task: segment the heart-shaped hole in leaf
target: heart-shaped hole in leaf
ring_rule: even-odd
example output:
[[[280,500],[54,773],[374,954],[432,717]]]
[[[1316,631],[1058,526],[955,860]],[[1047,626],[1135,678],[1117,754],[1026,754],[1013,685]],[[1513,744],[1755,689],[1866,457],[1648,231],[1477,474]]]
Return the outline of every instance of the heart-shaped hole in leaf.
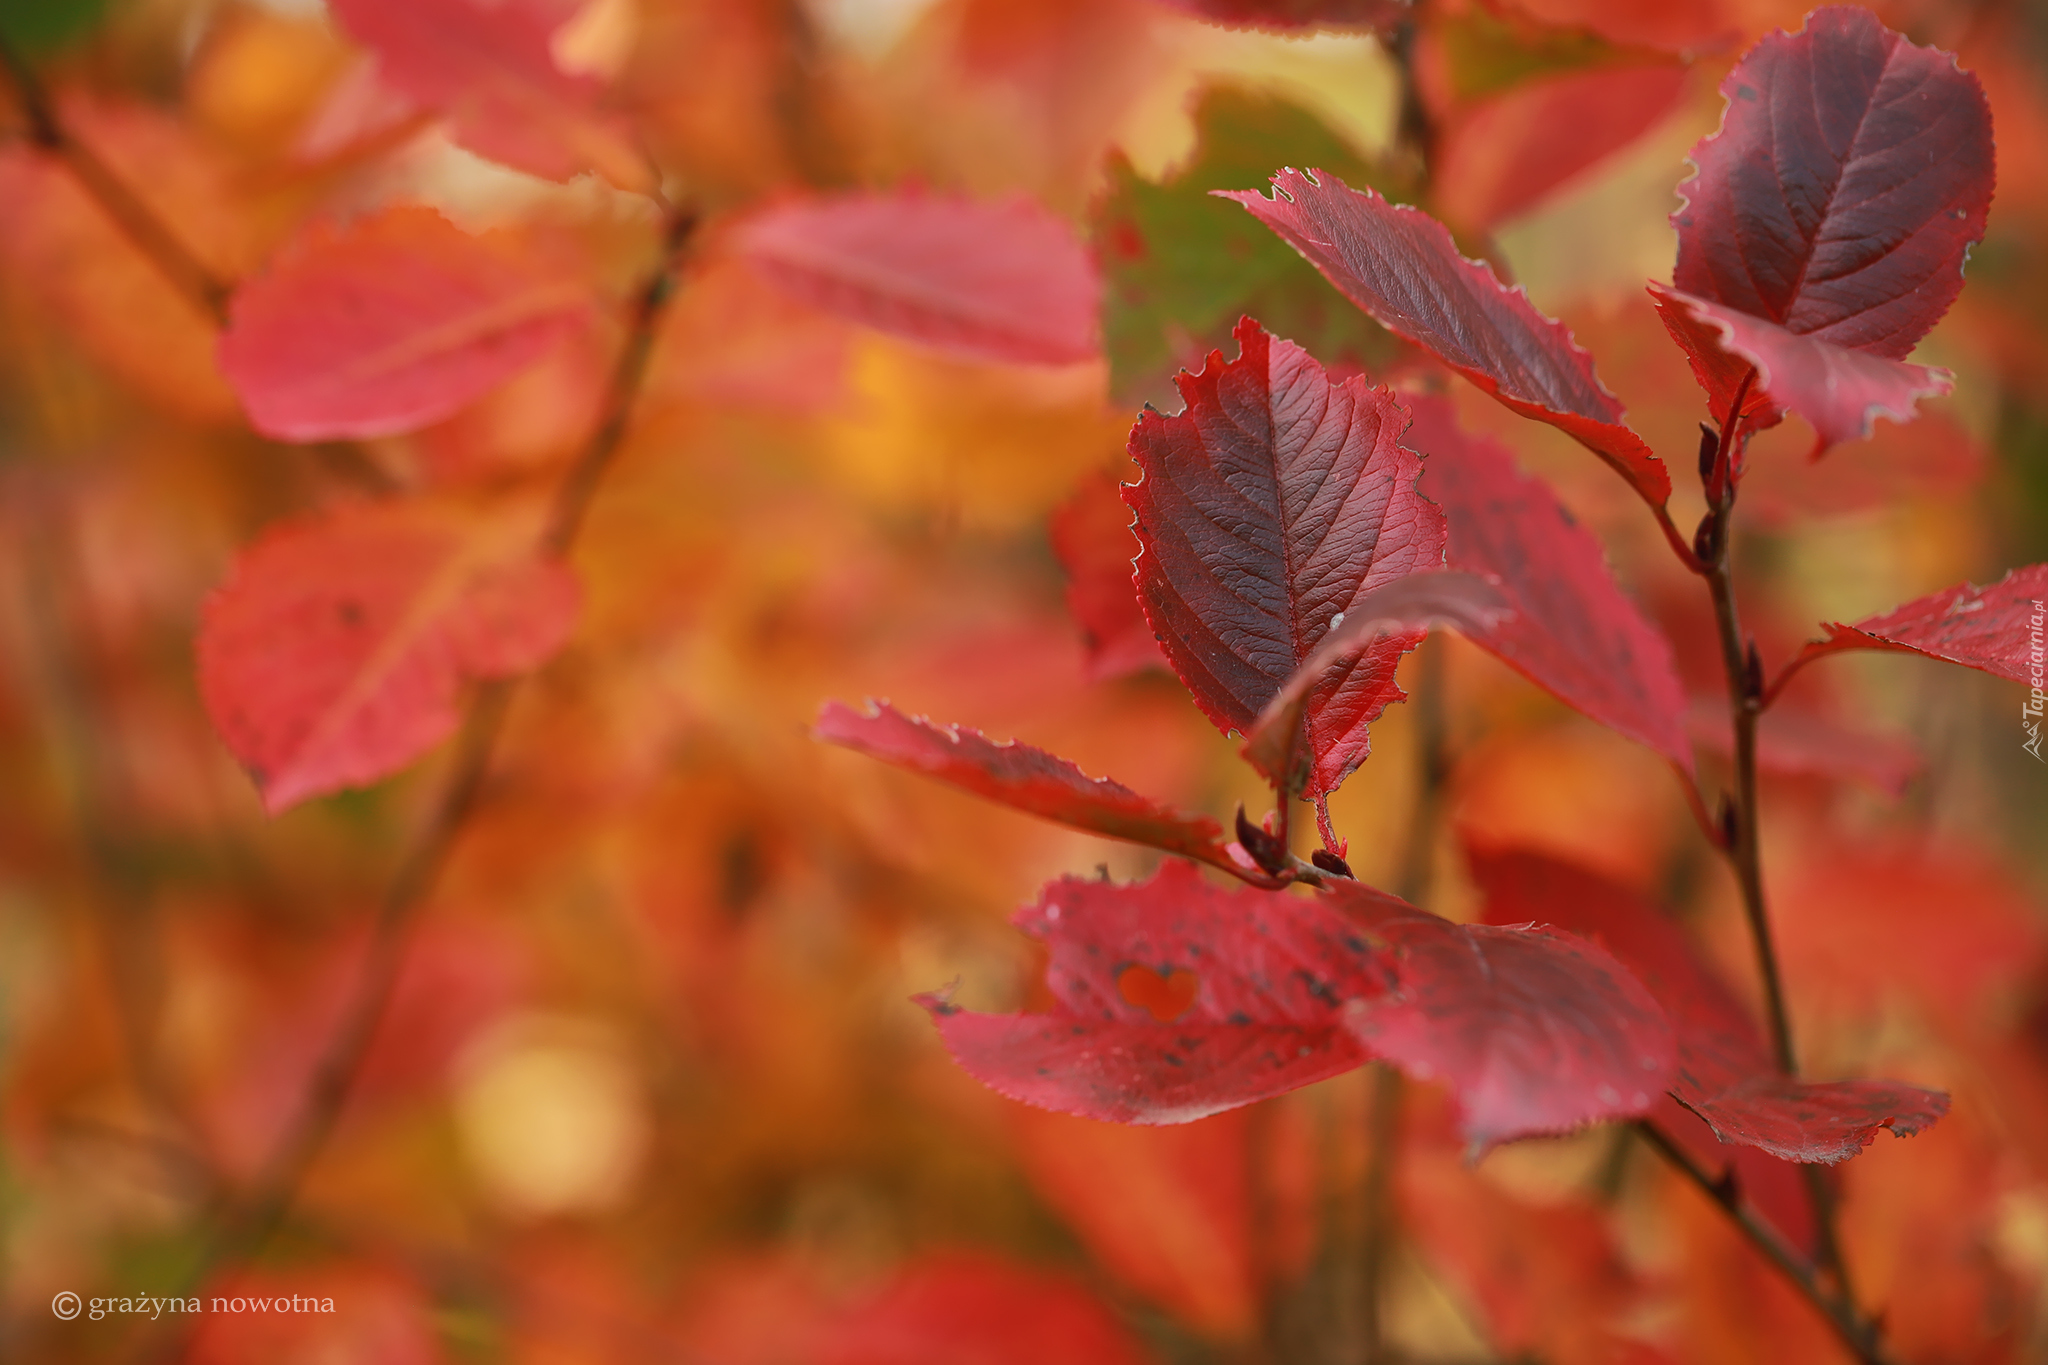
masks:
[[[1200,980],[1197,974],[1183,969],[1169,968],[1161,971],[1136,963],[1122,968],[1116,979],[1119,992],[1127,1003],[1147,1011],[1161,1024],[1174,1023],[1194,1005]]]

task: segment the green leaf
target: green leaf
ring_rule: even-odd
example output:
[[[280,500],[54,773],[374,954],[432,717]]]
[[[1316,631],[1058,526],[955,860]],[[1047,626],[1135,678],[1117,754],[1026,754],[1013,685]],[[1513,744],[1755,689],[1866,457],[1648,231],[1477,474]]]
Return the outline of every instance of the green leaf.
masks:
[[[0,34],[17,47],[34,52],[48,52],[84,36],[104,17],[110,0],[0,0]]]
[[[1196,111],[1197,151],[1160,184],[1145,180],[1119,155],[1111,159],[1109,188],[1094,208],[1093,235],[1104,278],[1103,329],[1116,401],[1131,403],[1171,398],[1170,375],[1227,343],[1238,317],[1249,315],[1330,365],[1380,370],[1399,354],[1400,343],[1331,289],[1295,251],[1228,202],[1213,198],[1208,191],[1263,186],[1274,171],[1285,165],[1325,168],[1404,200],[1403,188],[1309,112],[1273,95],[1215,85],[1203,91]]]
[[[1629,49],[1618,48],[1587,30],[1546,28],[1525,22],[1517,23],[1485,11],[1475,10],[1437,24],[1436,34],[1451,95],[1462,104],[1503,92],[1532,78],[1606,65],[1635,54]]]

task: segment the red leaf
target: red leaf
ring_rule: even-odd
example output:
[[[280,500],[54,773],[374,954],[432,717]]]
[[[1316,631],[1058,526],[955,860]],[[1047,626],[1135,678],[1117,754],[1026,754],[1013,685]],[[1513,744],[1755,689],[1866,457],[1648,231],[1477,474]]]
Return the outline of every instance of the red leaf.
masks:
[[[1481,231],[1534,206],[1588,168],[1647,133],[1676,106],[1685,86],[1685,67],[1663,63],[1597,67],[1525,82],[1463,114],[1444,136],[1436,177],[1437,203],[1448,220]],[[1574,136],[1559,137],[1562,128],[1572,128]]]
[[[1864,779],[1896,799],[1924,764],[1919,751],[1908,741],[1892,736],[1859,731],[1836,723],[1818,714],[1780,702],[1760,716],[1757,727],[1757,760],[1761,770],[1792,776]],[[1687,729],[1695,741],[1724,758],[1732,757],[1734,750],[1732,722],[1726,700],[1698,698],[1686,710]]]
[[[1672,1033],[1656,1003],[1605,950],[1557,931],[1454,925],[1354,881],[1334,881],[1318,899],[1254,889],[1217,890],[1184,864],[1169,863],[1149,882],[1131,886],[1067,877],[1051,884],[1014,921],[1050,949],[1046,983],[1058,1006],[1049,1013],[993,1015],[962,1012],[939,996],[921,996],[958,1063],[997,1092],[1039,1107],[1115,1122],[1156,1124],[1190,1121],[1336,1075],[1375,1055],[1452,1090],[1469,1140],[1480,1146],[1645,1111],[1673,1077]],[[1196,978],[1192,1001],[1180,1017],[1164,1021],[1122,985],[1131,970]]]
[[[353,508],[325,518],[282,525],[245,550],[205,606],[197,644],[200,685],[208,711],[230,750],[250,770],[272,814],[314,795],[380,780],[423,754],[456,728],[460,686],[467,679],[508,676],[537,666],[560,646],[573,628],[579,600],[575,580],[561,563],[535,557],[536,528],[531,517],[485,519],[441,503],[403,502]]]
[[[722,1266],[693,1296],[684,1313],[681,1359],[736,1365],[900,1365],[912,1362],[971,1362],[975,1365],[1033,1365],[1052,1358],[1080,1365],[1146,1365],[1153,1358],[1107,1308],[1074,1280],[981,1255],[952,1252],[915,1257],[879,1286],[854,1291],[794,1259]]]
[[[1960,290],[1967,249],[1983,236],[1993,185],[1993,146],[1989,108],[1979,83],[1944,52],[1912,45],[1860,7],[1836,6],[1815,10],[1799,34],[1772,33],[1753,48],[1721,85],[1728,102],[1721,128],[1692,152],[1697,174],[1680,188],[1688,203],[1672,217],[1680,240],[1673,284],[1692,320],[1664,305],[1666,320],[1723,415],[1744,365],[1757,364],[1769,399],[1807,415],[1827,443],[1867,429],[1867,412],[1876,405],[1909,417],[1912,391],[1927,392],[1936,372],[1895,365],[1945,312]]]
[[[1579,711],[1664,755],[1682,770],[1691,772],[1694,758],[1684,722],[1686,700],[1669,642],[1617,586],[1597,538],[1574,520],[1542,480],[1521,473],[1510,453],[1496,441],[1460,431],[1451,404],[1440,398],[1416,397],[1408,443],[1427,455],[1421,491],[1442,507],[1449,526],[1448,565],[1454,569],[1486,576],[1498,584],[1513,614],[1467,636]]]
[[[1772,685],[1773,696],[1794,671],[1816,658],[1844,650],[1861,649],[1906,652],[1960,664],[2041,688],[2039,631],[2048,591],[2048,563],[2016,568],[1997,583],[1981,588],[1965,583],[1910,602],[1891,611],[1850,624],[1824,623],[1827,639],[1808,642]]]
[[[1220,826],[1210,818],[1180,814],[1107,779],[1089,778],[1071,763],[1035,747],[1015,742],[994,743],[977,731],[905,716],[883,701],[865,716],[835,701],[822,709],[814,732],[818,738],[927,775],[987,798],[1053,821],[1108,837],[1152,846],[1243,875],[1245,868],[1226,853]]]
[[[866,193],[792,203],[757,216],[738,231],[738,250],[780,287],[814,306],[920,344],[976,359],[1029,364],[1067,364],[1095,359],[1100,351],[1097,317],[1100,286],[1093,264],[1069,225],[1028,199],[993,205],[905,190],[894,194]]]
[[[1472,872],[1487,898],[1486,919],[1493,923],[1541,921],[1560,925],[1597,940],[1636,973],[1667,1011],[1676,1035],[1678,1069],[1670,1093],[1707,1122],[1722,1142],[1755,1147],[1787,1161],[1836,1162],[1855,1155],[1884,1127],[1904,1137],[1934,1122],[1949,1107],[1946,1094],[1886,1080],[1806,1082],[1779,1075],[1759,1030],[1728,991],[1697,958],[1678,928],[1653,905],[1594,873],[1536,853],[1471,850]]]
[[[453,140],[477,154],[549,179],[564,180],[594,168],[625,188],[642,188],[648,176],[631,135],[597,110],[604,86],[591,76],[564,71],[555,56],[559,30],[578,13],[576,0],[333,0],[334,14],[349,34],[377,54],[380,79],[419,104],[447,115]]]
[[[1948,1094],[1882,1078],[1810,1083],[1767,1072],[1754,1075],[1714,1092],[1682,1101],[1709,1124],[1721,1142],[1754,1147],[1783,1160],[1806,1163],[1836,1163],[1857,1155],[1884,1128],[1903,1138],[1922,1131],[1949,1110]]]
[[[2037,896],[1994,858],[1961,842],[1915,839],[1884,830],[1862,840],[1835,839],[1802,848],[1802,865],[1786,869],[1771,885],[1772,903],[1797,907],[1797,914],[1786,916],[1779,935],[1781,962],[1792,979],[1826,984],[1823,1007],[1834,1017],[1867,1018],[1907,1000],[1953,1035],[1987,1037],[2011,1027],[2015,998],[2040,999],[2037,983],[2048,943]]]
[[[1552,29],[1583,30],[1616,44],[1654,48],[1690,57],[1713,52],[1731,45],[1737,33],[1737,20],[1726,0],[1665,0],[1650,6],[1638,0],[1514,0],[1500,8],[1525,15]]]
[[[1798,34],[1773,33],[1754,47],[1722,83],[1728,102],[1721,129],[1694,148],[1695,177],[1680,187],[1688,202],[1672,219],[1681,236],[1673,284],[1679,290],[1836,344],[1896,359],[1904,357],[1958,296],[1966,251],[1983,236],[1994,178],[1989,106],[1975,77],[1958,69],[1952,55],[1911,44],[1859,6],[1816,9]]]
[[[1654,284],[1649,287],[1669,332],[1683,347],[1717,417],[1725,416],[1744,377],[1753,369],[1756,377],[1743,404],[1750,428],[1763,429],[1778,421],[1785,406],[1800,412],[1817,430],[1816,455],[1833,445],[1870,436],[1879,415],[1910,422],[1920,398],[1947,394],[1953,386],[1950,372],[1839,346],[1820,338],[1802,335],[1760,318]]]
[[[1226,27],[1289,31],[1317,29],[1370,28],[1388,31],[1412,14],[1413,0],[1164,0],[1170,7]]]
[[[1328,897],[1391,949],[1394,983],[1384,994],[1356,1000],[1346,1009],[1347,1024],[1368,1049],[1420,1080],[1442,1080],[1457,1098],[1464,1135],[1477,1148],[1533,1134],[1562,1132],[1592,1121],[1643,1114],[1673,1079],[1676,1054],[1671,1027],[1656,999],[1606,949],[1556,929],[1453,924],[1355,882],[1336,882]]]
[[[1065,503],[1054,511],[1048,525],[1050,540],[1068,578],[1066,594],[1069,609],[1082,631],[1089,677],[1098,680],[1119,677],[1165,661],[1139,602],[1134,582],[1133,561],[1140,547],[1131,529],[1132,513],[1119,496],[1119,482],[1107,473],[1087,476]]]
[[[1752,442],[1740,494],[1745,518],[1778,527],[1816,517],[1845,515],[1891,504],[1957,499],[1980,482],[1989,456],[1981,443],[1949,414],[1929,412],[1910,425],[1882,424],[1870,439],[1830,459],[1803,459],[1791,448],[1762,451]]]
[[[1148,408],[1131,431],[1130,450],[1144,471],[1141,483],[1124,487],[1124,499],[1137,512],[1137,583],[1144,611],[1176,672],[1218,729],[1247,731],[1343,615],[1377,587],[1442,563],[1443,515],[1414,491],[1420,460],[1397,443],[1409,414],[1392,392],[1357,377],[1335,385],[1307,352],[1243,319],[1236,330],[1241,356],[1228,364],[1214,351],[1202,372],[1176,378],[1187,407],[1170,418]],[[1332,791],[1368,754],[1367,725],[1403,694],[1392,678],[1399,656],[1422,638],[1411,632],[1385,639],[1320,679],[1308,698],[1305,728],[1313,761],[1309,795]]]
[[[1253,1216],[1251,1110],[1239,1109],[1185,1125],[1120,1126],[1012,1105],[1010,1128],[1016,1140],[1017,1160],[1039,1198],[1059,1214],[1104,1272],[1207,1336],[1228,1339],[1248,1338],[1259,1321],[1261,1281]]]
[[[1053,1358],[1088,1365],[1144,1365],[1150,1357],[1124,1326],[1082,1286],[1064,1278],[1019,1268],[987,1257],[956,1255],[917,1262],[872,1301],[840,1314],[824,1333],[816,1359],[819,1365],[893,1365],[908,1361],[972,1361],[979,1365],[1034,1365]]]
[[[1242,747],[1248,762],[1277,786],[1296,793],[1302,788],[1304,760],[1295,751],[1306,702],[1329,672],[1375,650],[1386,640],[1445,626],[1476,636],[1494,626],[1509,610],[1500,591],[1493,583],[1468,573],[1432,571],[1413,573],[1362,594],[1338,624],[1325,635],[1313,654],[1291,675],[1261,713]]]
[[[472,238],[429,208],[399,207],[339,227],[314,225],[233,297],[230,323],[219,344],[220,364],[258,430],[279,439],[300,441],[385,435],[413,429],[448,416],[507,379],[554,346],[588,309],[587,287],[519,249],[501,233]]]
[[[1417,209],[1389,204],[1373,190],[1353,191],[1332,174],[1287,169],[1272,177],[1277,197],[1269,199],[1255,191],[1217,192],[1241,204],[1289,242],[1351,299],[1391,331],[1431,353],[1516,412],[1562,429],[1614,466],[1651,505],[1662,507],[1671,492],[1668,473],[1640,436],[1624,425],[1622,405],[1595,378],[1591,361],[1562,325],[1538,312],[1520,289],[1504,288],[1487,265],[1462,257],[1445,227]]]
[[[1617,1329],[1644,1297],[1644,1285],[1630,1270],[1604,1211],[1589,1201],[1540,1204],[1520,1200],[1441,1145],[1425,1147],[1412,1141],[1401,1150],[1397,1173],[1403,1235],[1412,1236],[1430,1264],[1479,1314],[1487,1343],[1505,1359],[1600,1362],[1604,1365],[1638,1365]]]
[[[1343,1002],[1383,991],[1388,975],[1358,925],[1330,900],[1247,888],[1226,891],[1210,886],[1187,864],[1167,863],[1146,883],[1127,885],[1069,877],[1050,883],[1013,921],[1050,950],[1045,983],[1058,1004],[1049,1013],[997,1015],[964,1012],[938,996],[921,996],[958,1064],[998,1093],[1039,1107],[1114,1122],[1154,1124],[1188,1122],[1336,1075],[1362,1064],[1369,1055],[1345,1028]],[[1182,1017],[1166,1023],[1124,997],[1117,979],[1133,965],[1160,975],[1190,973],[1198,980],[1193,1003]]]

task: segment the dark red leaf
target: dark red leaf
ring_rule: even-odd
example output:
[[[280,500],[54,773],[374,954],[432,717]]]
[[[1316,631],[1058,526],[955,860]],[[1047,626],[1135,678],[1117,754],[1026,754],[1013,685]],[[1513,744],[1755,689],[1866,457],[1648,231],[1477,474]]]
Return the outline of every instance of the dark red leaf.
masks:
[[[1453,924],[1355,882],[1335,882],[1325,893],[1390,950],[1395,984],[1386,993],[1358,1000],[1347,1008],[1347,1024],[1369,1049],[1418,1079],[1442,1081],[1457,1099],[1464,1135],[1477,1148],[1533,1134],[1562,1132],[1585,1123],[1646,1113],[1673,1080],[1676,1055],[1672,1029],[1657,1001],[1620,962],[1598,945],[1551,928]]]
[[[1081,628],[1089,675],[1096,680],[1117,677],[1165,662],[1138,599],[1132,564],[1140,547],[1131,529],[1132,513],[1120,496],[1118,480],[1107,474],[1090,474],[1052,515],[1047,526],[1052,545],[1068,577],[1066,596],[1069,610]]]
[[[1410,574],[1362,594],[1266,706],[1246,738],[1243,754],[1262,775],[1290,792],[1299,792],[1306,781],[1306,758],[1299,745],[1304,709],[1321,680],[1337,668],[1369,655],[1389,638],[1404,638],[1432,628],[1451,628],[1476,636],[1493,627],[1509,610],[1499,587],[1470,573],[1431,571]]]
[[[1799,34],[1774,33],[1760,42],[1722,83],[1728,102],[1721,129],[1694,148],[1695,176],[1680,187],[1688,202],[1672,217],[1680,238],[1673,288],[1684,302],[1663,308],[1721,415],[1733,393],[1729,373],[1757,364],[1770,400],[1810,418],[1826,443],[1866,429],[1873,404],[1907,417],[1912,388],[1925,392],[1934,372],[1895,365],[1945,312],[1960,290],[1966,252],[1984,233],[1995,173],[1990,113],[1981,86],[1945,52],[1914,46],[1860,7],[1832,6],[1813,11]]]
[[[1046,983],[1057,1004],[1049,1013],[995,1015],[964,1012],[937,995],[921,997],[956,1061],[985,1084],[1008,1097],[1048,1109],[1114,1122],[1155,1124],[1186,1122],[1287,1091],[1357,1067],[1370,1055],[1345,1029],[1344,1002],[1382,992],[1388,974],[1359,926],[1330,900],[1254,889],[1218,890],[1185,863],[1166,863],[1151,880],[1133,886],[1069,877],[1050,883],[1014,923],[1049,949]],[[1124,995],[1119,979],[1134,966],[1159,976],[1193,974],[1197,989],[1185,1014],[1169,1023]]]
[[[572,0],[334,0],[333,13],[350,35],[377,54],[379,79],[419,104],[447,116],[454,140],[480,155],[553,180],[564,180],[594,168],[625,188],[646,188],[649,177],[630,133],[598,109],[604,85],[589,75],[563,70],[555,53],[558,32],[581,8]]]
[[[1590,359],[1562,325],[1538,312],[1520,289],[1506,289],[1487,265],[1462,257],[1445,227],[1417,209],[1391,205],[1372,190],[1354,191],[1332,174],[1287,169],[1272,177],[1277,197],[1269,199],[1255,191],[1218,192],[1240,203],[1288,241],[1343,292],[1389,330],[1428,351],[1513,410],[1562,429],[1614,466],[1652,505],[1662,507],[1671,492],[1668,473],[1640,436],[1623,424],[1623,407],[1596,379]]]
[[[1756,373],[1743,407],[1750,427],[1762,430],[1778,421],[1785,406],[1800,412],[1817,430],[1816,455],[1833,445],[1870,436],[1879,415],[1904,423],[1915,416],[1918,399],[1950,393],[1953,376],[1947,371],[1840,346],[1820,338],[1802,335],[1760,318],[1654,284],[1649,287],[1669,331],[1684,349],[1718,419],[1725,417],[1745,374]]]
[[[1685,727],[1685,697],[1669,641],[1618,588],[1597,538],[1574,520],[1542,480],[1521,473],[1510,453],[1499,442],[1460,431],[1451,404],[1439,397],[1412,398],[1415,419],[1406,441],[1427,456],[1421,491],[1443,508],[1449,529],[1447,562],[1451,568],[1489,577],[1498,584],[1512,613],[1469,637],[1569,705],[1662,754],[1687,773],[1693,769],[1692,749]]]
[[[1849,624],[1824,623],[1828,638],[1807,643],[1771,686],[1774,694],[1794,671],[1816,658],[1844,650],[1861,649],[1906,652],[1960,664],[2040,688],[2042,673],[2039,633],[2048,592],[2048,564],[2034,564],[2011,571],[1997,583],[1982,588],[1966,583],[1912,601],[1891,611]]]
[[[576,620],[579,596],[576,580],[561,563],[537,557],[538,519],[527,515],[486,518],[450,505],[408,500],[364,506],[276,528],[239,555],[227,580],[206,601],[197,643],[200,688],[208,711],[229,748],[250,771],[273,814],[310,796],[376,781],[399,770],[447,736],[457,726],[461,683],[470,679],[508,676],[536,667],[565,641]]]
[[[1444,135],[1434,177],[1437,204],[1448,221],[1481,231],[1536,205],[1594,165],[1653,129],[1677,104],[1685,86],[1686,68],[1674,63],[1604,65],[1558,73],[1519,84],[1461,114]],[[1574,136],[1559,137],[1560,128],[1572,128]]]
[[[1804,1082],[1779,1075],[1759,1030],[1722,983],[1699,961],[1679,929],[1653,905],[1595,873],[1534,852],[1470,850],[1472,871],[1487,899],[1485,917],[1491,923],[1548,922],[1594,938],[1634,971],[1668,1013],[1677,1041],[1677,1074],[1670,1093],[1705,1120],[1724,1143],[1753,1146],[1787,1161],[1836,1162],[1855,1155],[1884,1127],[1904,1137],[1925,1127],[1947,1110],[1948,1098],[1942,1093],[1889,1081]]]
[[[448,416],[509,378],[557,344],[589,308],[589,286],[525,252],[503,233],[474,237],[427,208],[399,207],[340,226],[317,224],[285,249],[264,273],[237,290],[219,346],[220,365],[259,431],[280,439],[298,441],[377,436],[411,430]]]
[[[1976,77],[1959,70],[1952,55],[1909,43],[1860,6],[1829,6],[1814,11],[1799,34],[1774,33],[1761,41],[1722,83],[1728,103],[1721,128],[1693,149],[1696,176],[1680,187],[1688,202],[1672,218],[1680,239],[1673,282],[1676,289],[1823,340],[1895,359],[1906,355],[1960,293],[1966,251],[1983,236],[1993,184],[1993,148],[1989,108]]]
[[[1388,30],[1412,14],[1413,0],[1163,0],[1168,6],[1226,27],[1294,31],[1322,28],[1369,28]]]
[[[779,286],[812,305],[917,343],[977,359],[1030,364],[1062,364],[1093,360],[1101,351],[1098,331],[1099,279],[1086,250],[1067,223],[1028,199],[989,204],[911,191],[866,193],[795,202],[760,214],[738,230],[738,251]]]
[[[1241,876],[1246,869],[1227,854],[1220,826],[1212,819],[1178,813],[1107,779],[1089,778],[1070,762],[1027,744],[991,742],[978,731],[905,716],[883,701],[865,715],[835,701],[822,708],[815,730],[816,737],[946,782],[983,797],[1064,824],[1108,837],[1147,845],[1212,864]]]
[[[1142,482],[1124,488],[1143,548],[1136,566],[1140,600],[1169,661],[1219,729],[1246,731],[1346,612],[1375,587],[1441,564],[1444,536],[1442,514],[1414,491],[1420,460],[1398,444],[1409,414],[1392,392],[1355,377],[1337,385],[1307,353],[1244,319],[1236,328],[1241,356],[1227,364],[1216,351],[1200,374],[1178,376],[1186,410],[1170,417],[1147,408],[1131,431],[1130,450],[1144,471]],[[1389,638],[1323,676],[1308,697],[1306,721],[1312,795],[1334,789],[1368,753],[1367,725],[1403,694],[1392,678],[1399,656],[1422,638],[1413,632]]]

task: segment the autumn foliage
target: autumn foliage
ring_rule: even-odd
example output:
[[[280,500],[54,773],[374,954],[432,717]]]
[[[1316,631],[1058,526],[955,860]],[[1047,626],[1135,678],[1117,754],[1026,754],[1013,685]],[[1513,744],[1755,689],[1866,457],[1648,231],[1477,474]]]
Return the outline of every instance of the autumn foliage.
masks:
[[[2042,911],[2042,628],[2047,559],[2048,53],[2022,5],[1633,5],[1604,0],[330,0],[326,8],[28,0],[0,12],[9,95],[0,129],[0,517],[3,1176],[0,1358],[42,1361],[1161,1365],[1165,1362],[2024,1362],[2048,1343],[2048,922]]]

